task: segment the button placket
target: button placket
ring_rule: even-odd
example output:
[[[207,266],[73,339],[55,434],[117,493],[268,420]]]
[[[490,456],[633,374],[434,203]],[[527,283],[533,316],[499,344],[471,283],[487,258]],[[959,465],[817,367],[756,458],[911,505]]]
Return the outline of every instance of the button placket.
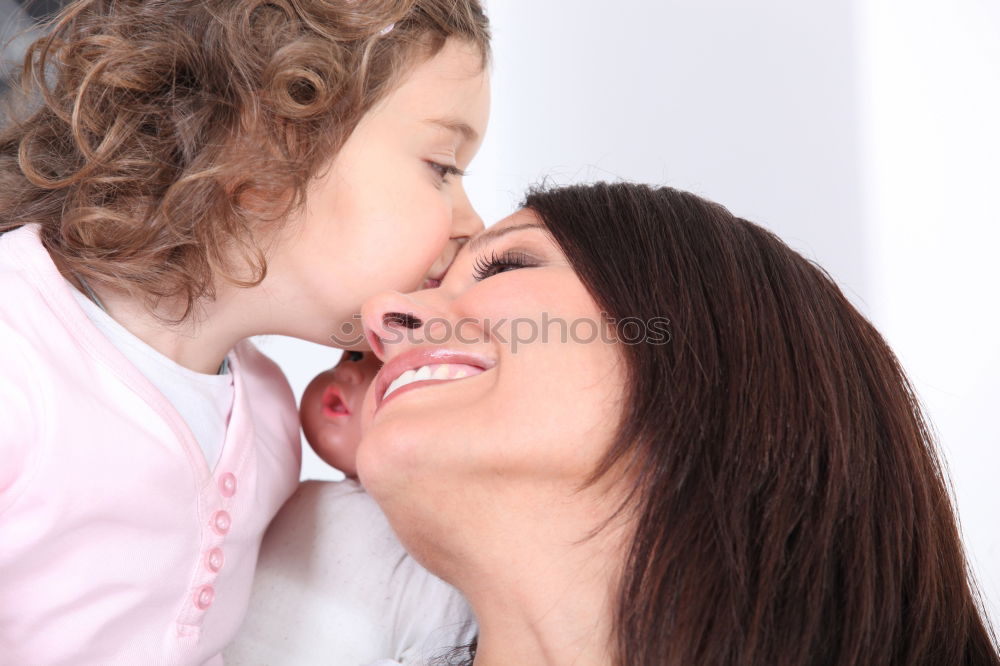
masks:
[[[223,550],[219,547],[214,547],[206,554],[205,563],[207,569],[214,574],[217,574],[223,567],[225,559]]]
[[[230,531],[231,525],[231,516],[226,510],[219,510],[214,513],[212,520],[212,526],[214,531],[220,536],[225,536]]]
[[[216,594],[214,582],[225,563],[225,554],[222,546],[225,539],[232,527],[232,517],[227,509],[230,503],[231,498],[236,494],[238,486],[237,478],[234,474],[227,472],[219,476],[217,480],[217,487],[222,499],[218,509],[210,516],[210,525],[217,538],[212,540],[211,546],[204,555],[203,564],[209,575],[203,584],[196,589],[193,594],[193,602],[196,609],[203,612],[209,609],[214,602]]]
[[[195,593],[195,604],[198,609],[203,611],[208,609],[213,603],[215,596],[214,588],[210,585],[204,585]]]
[[[235,495],[237,488],[237,480],[234,474],[230,473],[225,473],[219,477],[218,483],[220,492],[224,497],[229,498],[233,497]]]

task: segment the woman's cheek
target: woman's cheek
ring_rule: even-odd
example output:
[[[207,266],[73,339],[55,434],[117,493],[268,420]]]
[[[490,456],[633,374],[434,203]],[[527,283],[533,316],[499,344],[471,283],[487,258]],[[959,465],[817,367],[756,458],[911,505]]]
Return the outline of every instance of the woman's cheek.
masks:
[[[538,270],[531,268],[509,271],[484,280],[477,285],[470,300],[481,319],[495,321],[505,320],[504,330],[507,340],[517,332],[520,340],[533,331],[532,321],[539,334],[524,343],[539,342],[543,329],[548,335],[544,338],[549,342],[558,342],[571,339],[573,326],[578,332],[586,332],[588,321],[599,319],[600,315],[592,299],[579,283],[572,271],[561,267],[544,267]],[[476,302],[484,305],[475,308]]]

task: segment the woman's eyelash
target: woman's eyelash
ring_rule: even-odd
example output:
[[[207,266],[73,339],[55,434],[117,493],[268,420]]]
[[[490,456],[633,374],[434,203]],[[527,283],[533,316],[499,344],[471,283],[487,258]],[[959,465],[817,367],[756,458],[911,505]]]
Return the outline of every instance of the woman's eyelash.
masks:
[[[466,172],[453,165],[447,165],[428,160],[427,163],[443,180],[447,180],[447,176],[465,176]]]
[[[508,251],[499,255],[494,251],[487,257],[481,254],[476,260],[474,266],[474,276],[476,280],[480,281],[507,270],[528,267],[533,265],[527,255],[522,252]]]

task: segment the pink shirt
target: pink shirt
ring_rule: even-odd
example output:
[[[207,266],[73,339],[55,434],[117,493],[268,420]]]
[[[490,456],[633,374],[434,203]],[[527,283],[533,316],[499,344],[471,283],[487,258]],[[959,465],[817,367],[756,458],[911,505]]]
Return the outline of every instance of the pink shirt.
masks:
[[[0,236],[0,661],[5,664],[139,664],[221,664],[220,653],[237,631],[247,607],[260,542],[266,526],[298,483],[300,461],[299,428],[294,397],[280,369],[246,340],[229,355],[235,394],[224,446],[213,474],[196,440],[174,407],[89,321],[38,239],[38,226],[30,225]]]

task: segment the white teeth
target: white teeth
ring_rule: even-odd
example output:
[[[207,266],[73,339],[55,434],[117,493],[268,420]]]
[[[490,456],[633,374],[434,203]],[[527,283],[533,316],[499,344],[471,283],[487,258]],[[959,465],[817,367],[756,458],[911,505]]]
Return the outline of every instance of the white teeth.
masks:
[[[398,378],[392,382],[387,388],[384,394],[383,399],[398,388],[402,383]]]
[[[383,400],[396,390],[406,385],[420,380],[417,370],[412,369],[404,372],[390,384],[383,396]],[[422,371],[425,368],[421,368]],[[427,374],[429,375],[429,370]]]
[[[447,364],[434,364],[422,366],[418,369],[411,369],[403,373],[388,386],[383,396],[383,400],[396,390],[411,383],[428,380],[436,380],[459,379],[470,375],[465,368],[458,370],[454,377],[449,377],[451,370],[451,366]]]
[[[414,370],[407,370],[393,381],[387,389],[383,397],[383,399],[398,388],[410,382],[415,375],[416,374]]]

